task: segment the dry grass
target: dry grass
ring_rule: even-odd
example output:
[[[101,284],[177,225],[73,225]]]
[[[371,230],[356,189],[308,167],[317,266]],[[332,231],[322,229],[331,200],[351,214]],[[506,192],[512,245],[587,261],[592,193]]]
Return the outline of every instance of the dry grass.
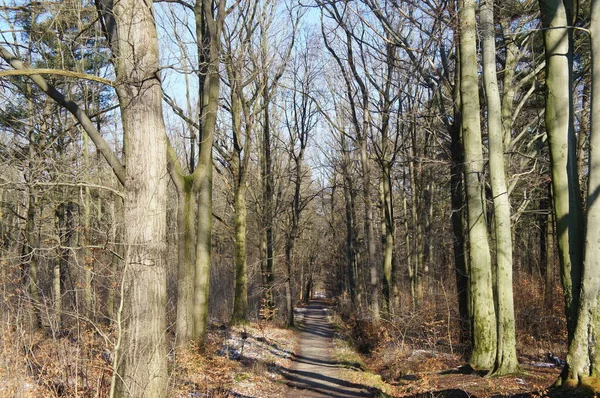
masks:
[[[562,293],[558,287],[553,294],[552,307],[545,307],[542,285],[526,275],[520,275],[515,278],[515,310],[517,326],[517,348],[522,370],[521,374],[502,377],[483,377],[462,367],[466,362],[464,348],[458,344],[459,334],[455,302],[444,294],[428,298],[418,310],[407,310],[386,319],[377,325],[368,320],[357,318],[356,314],[342,311],[335,321],[338,325],[339,336],[336,345],[336,354],[342,363],[346,364],[355,382],[375,387],[389,395],[401,397],[443,393],[449,396],[475,396],[479,397],[500,396],[544,396],[557,378],[561,369],[550,366],[542,368],[539,363],[544,361],[547,353],[551,351],[563,359],[566,349],[566,335],[562,304]],[[366,372],[357,372],[360,368],[369,370]]]
[[[284,397],[287,389],[278,368],[290,366],[292,350],[296,341],[296,335],[292,330],[281,328],[272,324],[257,323],[239,327],[215,327],[210,330],[207,344],[201,351],[193,349],[178,353],[172,377],[173,381],[173,397],[187,397],[202,394],[213,397],[245,396],[260,397]]]
[[[278,369],[290,366],[292,350],[296,343],[295,332],[272,324],[258,323],[241,327],[213,327],[210,331],[207,344],[200,350],[196,348],[180,351],[170,356],[171,379],[169,397],[207,396],[212,397],[248,396],[259,397],[283,397],[288,389]],[[111,349],[98,334],[88,329],[63,331],[59,334],[42,331],[27,333],[15,326],[16,322],[3,322],[0,326],[1,339],[0,356],[0,398],[59,397],[108,397],[112,372],[111,363]]]

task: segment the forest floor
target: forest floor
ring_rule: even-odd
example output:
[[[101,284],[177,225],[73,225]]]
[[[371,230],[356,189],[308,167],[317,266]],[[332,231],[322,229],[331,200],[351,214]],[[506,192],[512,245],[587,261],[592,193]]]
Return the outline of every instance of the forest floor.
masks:
[[[207,344],[200,350],[196,348],[182,352],[169,352],[171,376],[169,397],[204,397],[273,398],[302,397],[313,398],[326,396],[347,397],[542,397],[552,393],[550,387],[557,378],[561,368],[545,361],[544,351],[539,348],[530,350],[530,356],[520,356],[522,373],[502,377],[486,377],[464,369],[464,359],[448,350],[388,335],[389,328],[362,325],[337,313],[333,307],[321,300],[296,308],[296,328],[283,328],[271,322],[254,322],[243,326],[213,325],[209,331]],[[107,397],[110,384],[110,347],[95,333],[48,335],[39,333],[24,340],[11,328],[3,328],[0,343],[0,397]],[[366,336],[370,339],[369,354],[358,354],[364,348]],[[413,326],[407,324],[406,328],[413,330]]]
[[[383,343],[368,355],[359,354],[348,327],[325,301],[314,301],[296,309],[297,329],[283,329],[270,324],[254,324],[243,327],[215,329],[211,334],[213,341],[212,353],[204,354],[203,359],[207,365],[194,374],[204,374],[204,383],[189,383],[189,376],[180,379],[186,387],[195,387],[182,392],[178,397],[269,397],[378,397],[544,397],[552,394],[551,388],[561,369],[543,358],[520,358],[522,371],[518,374],[500,377],[487,377],[465,369],[464,360],[456,354],[405,346],[401,349]],[[221,376],[217,385],[208,370]]]
[[[300,331],[300,356],[323,356],[328,357],[329,373],[317,367],[308,371],[317,375],[316,379],[305,383],[308,389],[326,393],[330,396],[342,397],[363,396],[386,397],[540,397],[552,394],[551,388],[561,370],[552,363],[521,358],[521,370],[519,374],[500,377],[485,377],[464,367],[464,360],[460,356],[431,350],[419,349],[404,349],[384,344],[385,336],[380,336],[380,345],[369,355],[362,355],[357,352],[356,341],[352,341],[352,331],[348,330],[349,325],[344,323],[324,302],[313,302],[302,310],[305,314]],[[331,373],[335,375],[333,388],[328,389],[328,384],[323,383]],[[297,394],[290,394],[287,396],[319,397],[325,395],[314,395],[305,392]],[[338,391],[339,386],[352,386],[350,392]],[[336,332],[331,334],[333,320],[336,325]],[[311,332],[320,338],[309,337]],[[316,345],[316,352],[310,345]],[[330,353],[323,353],[329,349]]]

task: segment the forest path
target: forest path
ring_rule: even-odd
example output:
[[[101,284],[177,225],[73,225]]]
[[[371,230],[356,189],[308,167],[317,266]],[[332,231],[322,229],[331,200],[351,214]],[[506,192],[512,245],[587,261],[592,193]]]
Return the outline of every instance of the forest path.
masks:
[[[333,343],[334,329],[327,319],[326,302],[315,300],[305,307],[304,320],[300,329],[300,352],[294,355],[294,362],[291,369],[285,369],[284,374],[290,387],[287,397],[305,397],[309,398],[326,397],[372,397],[373,395],[365,386],[349,382],[339,377],[342,366],[333,357]]]

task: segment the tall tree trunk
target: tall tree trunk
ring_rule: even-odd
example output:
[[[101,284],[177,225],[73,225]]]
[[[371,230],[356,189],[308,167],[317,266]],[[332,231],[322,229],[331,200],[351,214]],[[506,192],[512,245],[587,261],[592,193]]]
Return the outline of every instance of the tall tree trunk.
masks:
[[[412,259],[411,289],[413,308],[419,308],[422,302],[423,296],[421,275],[422,276],[423,257],[422,256],[422,238],[420,222],[418,214],[417,176],[416,164],[416,127],[412,126],[412,143],[410,151],[409,172],[409,178],[412,196],[412,199],[410,203],[412,232],[413,238],[411,244],[410,251]]]
[[[207,335],[211,268],[212,230],[213,219],[212,218],[212,204],[213,200],[212,193],[213,180],[212,155],[209,154],[210,163],[204,163],[206,174],[198,189],[197,227],[196,254],[196,265],[194,289],[194,320],[193,339],[200,344],[204,344]],[[212,148],[212,140],[210,140],[210,148]]]
[[[543,249],[545,253],[544,281],[544,302],[546,308],[553,308],[553,301],[554,297],[553,292],[554,287],[555,257],[555,226],[554,213],[551,206],[551,184],[548,184],[548,198],[543,200],[546,204],[543,209],[548,213],[542,214],[544,226],[541,231],[545,236],[544,241],[539,243],[544,245]]]
[[[235,259],[235,273],[234,296],[232,322],[237,323],[244,323],[248,321],[248,290],[247,269],[246,246],[246,231],[247,217],[246,194],[247,189],[245,179],[236,176],[236,184],[234,190],[234,207],[235,211],[234,222],[235,248],[234,261]]]
[[[540,0],[540,5],[544,30],[544,39],[546,59],[546,98],[545,121],[550,151],[553,199],[557,231],[557,242],[567,321],[568,340],[571,341],[575,329],[580,290],[583,246],[583,222],[581,196],[576,161],[576,139],[574,131],[574,120],[572,96],[572,35],[567,27],[571,25],[573,2],[569,0]]]
[[[192,341],[194,322],[194,291],[195,269],[196,243],[196,202],[195,193],[192,189],[191,181],[187,180],[188,184],[184,183],[183,187],[178,187],[178,197],[177,220],[178,236],[179,240],[178,247],[177,303],[176,333],[178,346],[186,346]]]
[[[110,281],[106,304],[107,308],[107,318],[106,323],[116,325],[117,317],[117,301],[118,293],[117,282],[121,260],[124,256],[124,247],[122,242],[124,225],[119,220],[123,220],[123,203],[121,197],[117,197],[110,201],[110,221],[111,219],[110,237],[113,253],[111,258],[110,271]]]
[[[371,194],[370,169],[370,160],[368,156],[367,145],[367,131],[368,122],[364,122],[362,134],[359,140],[360,156],[362,171],[363,199],[365,218],[365,237],[367,248],[367,261],[369,273],[369,296],[371,315],[376,322],[380,317],[379,289],[380,290],[379,274],[378,267],[376,263],[376,250],[374,230],[373,213],[373,206]]]
[[[484,165],[480,125],[480,114],[476,41],[476,33],[475,0],[459,0],[460,51],[460,82],[462,113],[462,129],[464,153],[466,191],[468,215],[469,245],[471,285],[471,296],[473,308],[473,349],[469,365],[476,369],[493,369],[496,352],[496,320],[492,288],[491,260],[484,203]]]
[[[272,166],[271,141],[271,134],[269,112],[269,96],[267,90],[263,90],[264,113],[263,129],[261,174],[263,193],[263,226],[264,231],[261,237],[264,243],[262,265],[263,300],[268,314],[269,321],[274,307],[273,295],[274,275],[274,233],[273,229],[274,197],[274,180]]]
[[[123,0],[113,4],[103,3],[103,16],[108,30],[118,82],[117,88],[123,125],[126,178],[124,183],[126,194],[124,209],[125,268],[122,283],[122,311],[118,316],[117,351],[114,360],[116,370],[112,386],[116,397],[166,397],[168,383],[166,341],[166,266],[165,262],[166,234],[167,147],[162,108],[162,94],[159,69],[158,40],[152,8],[140,0]]]
[[[87,247],[88,243],[88,236],[90,232],[91,204],[91,199],[90,188],[87,186],[83,188],[81,193],[82,197],[82,230],[79,236],[79,244],[81,248],[80,261],[83,266],[83,273],[84,305],[84,310],[85,316],[93,322],[95,319],[95,311],[93,297],[92,274],[93,276],[93,261],[91,257],[90,251]],[[84,153],[84,167],[88,170],[91,165],[89,158],[89,137],[85,134],[83,135],[84,141],[83,145]]]
[[[600,379],[600,318],[598,314],[600,299],[600,247],[597,243],[600,239],[600,203],[598,199],[600,191],[600,154],[598,150],[600,146],[600,1],[592,0],[590,28],[592,57],[592,71],[590,140],[589,171],[587,203],[586,232],[582,288],[578,303],[578,310],[577,325],[570,343],[567,358],[567,366],[563,372],[562,376],[567,386],[575,386],[581,383],[590,389],[589,395],[597,395],[600,391],[599,385]]]
[[[405,245],[408,251],[406,258],[410,292],[411,303],[413,310],[417,308],[417,296],[416,285],[417,287],[415,271],[416,272],[415,264],[416,264],[414,253],[415,250],[413,242],[411,239],[410,227],[409,222],[408,201],[406,189],[404,189],[402,199],[403,205],[404,219],[405,241]]]
[[[221,48],[220,40],[225,13],[225,1],[215,3],[211,0],[196,0],[193,8],[196,26],[199,88],[199,107],[198,124],[191,118],[184,115],[182,110],[167,97],[167,101],[179,115],[183,117],[192,131],[192,145],[188,164],[190,174],[186,174],[173,147],[168,145],[168,169],[178,195],[178,221],[179,241],[178,254],[179,258],[178,279],[177,325],[178,345],[185,346],[192,342],[203,345],[206,337],[211,259],[212,217],[212,154],[214,134],[219,103],[220,79],[219,69]],[[195,153],[196,137],[198,137],[198,159],[196,164]],[[188,113],[192,113],[188,94]]]
[[[345,212],[346,236],[346,265],[348,277],[348,288],[351,302],[354,309],[360,309],[360,296],[357,281],[356,266],[356,258],[355,219],[353,188],[353,181],[350,175],[350,158],[346,142],[345,136],[341,135],[342,162],[341,169],[342,167],[343,188]]]
[[[21,267],[23,278],[28,290],[33,307],[32,309],[35,316],[34,327],[42,327],[41,316],[38,271],[38,260],[35,250],[38,246],[38,241],[35,232],[36,199],[35,190],[33,186],[33,166],[31,163],[35,157],[35,147],[33,139],[33,130],[29,134],[29,159],[30,165],[26,173],[27,191],[26,220],[25,219],[24,241],[21,252]]]
[[[193,340],[201,345],[205,342],[208,324],[208,301],[210,288],[212,229],[213,149],[214,134],[216,126],[217,113],[219,109],[221,40],[223,22],[226,16],[226,2],[222,0],[215,2],[211,0],[196,0],[194,11],[198,44],[199,74],[200,83],[199,90],[199,99],[201,97],[199,145],[197,169],[193,173],[193,188],[197,195],[198,204],[197,211],[196,245],[194,291],[194,317]]]
[[[359,296],[356,278],[356,259],[355,252],[356,248],[355,237],[355,229],[353,213],[354,199],[351,192],[351,186],[347,185],[351,182],[347,181],[343,185],[344,198],[346,233],[346,267],[348,275],[348,288],[350,299],[355,309],[358,309],[360,305]]]
[[[496,272],[497,316],[497,352],[493,373],[497,375],[504,375],[517,372],[519,367],[516,352],[515,322],[513,296],[512,268],[513,264],[510,201],[509,201],[504,158],[504,136],[502,120],[502,109],[496,69],[496,56],[494,16],[492,0],[481,0],[480,5],[480,20],[482,35],[482,62],[484,83],[488,109],[487,116],[490,175],[494,209],[494,228],[496,247],[497,268]]]
[[[586,191],[587,178],[587,173],[585,172],[586,146],[590,132],[589,129],[589,120],[590,116],[589,114],[591,95],[591,84],[585,76],[582,83],[583,87],[581,97],[581,114],[579,118],[579,130],[577,136],[577,168],[579,175],[579,185],[583,196]]]
[[[68,266],[68,252],[66,248],[66,244],[64,234],[66,234],[65,219],[65,206],[67,205],[61,203],[56,210],[55,214],[56,218],[57,229],[59,245],[58,252],[58,258],[54,262],[52,276],[52,295],[54,310],[54,319],[55,323],[54,327],[59,330],[62,328],[63,291],[64,283],[62,276],[64,272],[64,268]]]
[[[64,302],[64,298],[66,294],[67,281],[69,272],[69,262],[71,249],[73,241],[74,227],[74,212],[75,204],[71,202],[66,203],[61,203],[56,210],[57,228],[59,239],[59,256],[54,265],[53,272],[53,296],[56,327],[62,329]]]
[[[382,214],[382,230],[383,252],[383,293],[387,311],[391,313],[395,310],[394,303],[397,296],[396,282],[394,279],[394,258],[393,260],[394,253],[395,223],[393,209],[393,202],[391,180],[391,163],[385,160],[382,166],[381,188]]]
[[[293,255],[295,240],[289,236],[286,243],[285,252],[286,276],[285,287],[286,309],[286,326],[290,327],[294,327],[293,299],[293,285],[292,281],[293,273]]]
[[[448,124],[450,139],[451,164],[450,169],[450,190],[452,214],[451,215],[454,268],[458,302],[459,320],[459,341],[467,347],[466,352],[469,353],[471,349],[471,319],[470,296],[470,274],[467,259],[465,244],[465,205],[463,180],[464,174],[464,159],[461,128],[462,123],[460,87],[460,63],[457,63],[452,94],[454,101],[452,123]],[[455,49],[455,57],[460,60],[460,44]],[[454,8],[457,2],[452,2]]]
[[[352,58],[350,34],[346,32],[347,41],[350,55],[349,60],[351,69],[355,79],[359,86],[361,91],[362,101],[361,105],[363,113],[362,126],[357,128],[357,136],[360,152],[360,161],[362,172],[363,198],[365,223],[365,237],[367,249],[367,261],[369,276],[369,303],[372,317],[375,322],[378,322],[380,318],[380,297],[381,283],[379,273],[380,266],[377,264],[375,234],[374,229],[373,199],[371,193],[371,162],[369,158],[368,145],[368,137],[370,129],[371,119],[369,109],[369,98],[365,84],[357,72]]]
[[[470,344],[471,338],[470,295],[470,277],[465,250],[464,208],[463,179],[463,156],[460,128],[458,124],[451,129],[451,146],[452,162],[450,168],[450,184],[452,213],[451,217],[453,244],[454,268],[458,300],[459,322],[459,341],[464,345]]]

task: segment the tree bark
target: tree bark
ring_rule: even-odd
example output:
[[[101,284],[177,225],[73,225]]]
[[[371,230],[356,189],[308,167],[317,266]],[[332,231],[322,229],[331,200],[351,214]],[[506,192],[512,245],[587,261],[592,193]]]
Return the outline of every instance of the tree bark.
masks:
[[[468,219],[471,286],[471,296],[473,308],[473,350],[471,355],[470,364],[474,369],[493,369],[496,352],[496,320],[492,290],[491,260],[484,203],[484,165],[480,125],[480,113],[477,64],[475,2],[471,0],[460,0],[459,5],[460,52],[460,82],[462,113],[462,132],[463,138]]]
[[[573,3],[569,0],[540,0],[540,5],[544,30],[544,39],[546,59],[546,98],[545,121],[551,160],[552,188],[557,230],[557,242],[567,321],[568,341],[572,339],[576,323],[576,317],[580,291],[583,245],[583,222],[581,198],[576,160],[576,139],[574,131],[572,92],[572,35],[566,27],[571,25]]]
[[[95,314],[93,288],[92,284],[93,266],[90,251],[87,247],[88,243],[88,236],[90,233],[91,201],[90,188],[86,186],[82,191],[82,208],[83,212],[82,217],[82,230],[79,236],[80,246],[82,247],[81,252],[81,263],[83,266],[84,312],[87,318],[93,322],[95,319]],[[89,159],[89,137],[84,133],[84,166],[87,170],[91,165]]]
[[[115,28],[109,31],[118,83],[117,89],[123,125],[126,179],[125,184],[126,198],[124,208],[125,268],[122,283],[122,311],[118,317],[118,346],[114,361],[116,370],[112,388],[116,397],[166,397],[168,383],[166,341],[166,266],[165,262],[166,224],[167,153],[166,132],[163,119],[157,33],[152,8],[142,0],[123,0],[110,5],[104,14],[105,25]]]
[[[168,169],[178,195],[178,230],[179,234],[178,251],[178,291],[176,332],[178,337],[178,345],[183,348],[193,341],[200,345],[204,345],[207,329],[208,303],[211,261],[212,217],[212,152],[217,113],[219,105],[220,77],[219,69],[221,49],[220,40],[225,12],[225,1],[220,1],[213,5],[213,0],[197,0],[193,7],[196,26],[199,87],[199,108],[198,123],[185,116],[175,103],[166,99],[176,112],[186,120],[189,127],[198,131],[198,159],[196,164],[195,156],[196,134],[192,131],[192,147],[190,151],[189,174],[184,171],[173,147],[168,144]]]
[[[244,323],[248,321],[248,290],[247,269],[246,246],[246,229],[247,217],[246,194],[247,187],[244,179],[243,181],[236,181],[236,185],[234,189],[235,211],[234,221],[235,251],[234,257],[235,263],[235,276],[234,295],[232,323]]]
[[[177,311],[176,326],[177,346],[187,346],[192,338],[193,334],[194,320],[194,304],[193,306],[194,296],[195,264],[196,248],[196,200],[190,179],[184,179],[183,187],[177,187],[178,197],[177,217],[178,243],[178,260],[177,291]]]
[[[511,220],[510,204],[507,187],[504,154],[504,135],[502,120],[502,109],[499,89],[497,80],[495,34],[493,0],[481,0],[480,5],[480,20],[482,35],[482,62],[485,91],[487,102],[487,118],[490,176],[494,210],[494,229],[496,248],[497,268],[496,272],[497,316],[497,351],[493,374],[498,375],[504,375],[517,372],[519,368],[516,352],[515,321],[513,297],[512,266],[513,266]]]
[[[267,317],[267,320],[271,320],[274,307],[273,293],[274,285],[274,267],[275,263],[274,252],[274,231],[273,227],[274,217],[274,180],[272,162],[271,137],[271,133],[269,111],[269,96],[267,90],[263,90],[264,111],[261,168],[261,174],[263,193],[263,226],[264,231],[261,238],[264,244],[263,250],[262,269],[263,299]]]
[[[600,239],[600,205],[598,198],[600,191],[600,154],[598,150],[600,146],[600,1],[592,0],[590,28],[592,57],[592,71],[590,141],[589,172],[587,203],[586,232],[582,288],[578,304],[579,309],[576,328],[568,349],[567,360],[567,366],[563,372],[562,376],[566,386],[575,386],[580,383],[593,390],[590,395],[599,393],[598,383],[600,379],[600,317],[598,310],[600,299],[600,247],[598,243]]]
[[[27,191],[26,220],[25,219],[24,242],[21,251],[21,271],[27,287],[35,316],[34,327],[38,328],[42,326],[41,312],[40,307],[41,303],[39,290],[38,267],[38,260],[35,251],[39,244],[35,232],[36,199],[35,190],[33,186],[33,167],[32,162],[36,155],[33,133],[33,129],[29,134],[29,166],[26,173]]]
[[[208,320],[211,266],[212,234],[213,217],[212,212],[212,204],[213,200],[212,193],[213,180],[212,155],[206,155],[210,157],[211,162],[205,161],[206,173],[198,189],[197,231],[196,250],[196,266],[194,286],[194,319],[193,340],[201,345],[205,343],[208,329]],[[207,151],[212,150],[212,139],[210,143],[206,142],[202,145],[211,145]],[[210,130],[214,131],[214,126]],[[206,133],[201,136],[206,137]]]
[[[349,173],[350,159],[344,135],[341,135],[342,165],[341,164],[343,183],[343,188],[345,212],[346,238],[346,267],[348,275],[348,289],[351,302],[354,309],[360,309],[359,289],[357,285],[356,264],[355,211],[354,197],[352,193],[353,189],[353,181]]]
[[[396,309],[394,303],[397,296],[396,285],[394,278],[393,259],[395,243],[395,225],[393,209],[393,201],[391,181],[391,162],[385,161],[382,165],[381,188],[382,210],[382,230],[383,252],[383,293],[387,311],[391,313]]]

